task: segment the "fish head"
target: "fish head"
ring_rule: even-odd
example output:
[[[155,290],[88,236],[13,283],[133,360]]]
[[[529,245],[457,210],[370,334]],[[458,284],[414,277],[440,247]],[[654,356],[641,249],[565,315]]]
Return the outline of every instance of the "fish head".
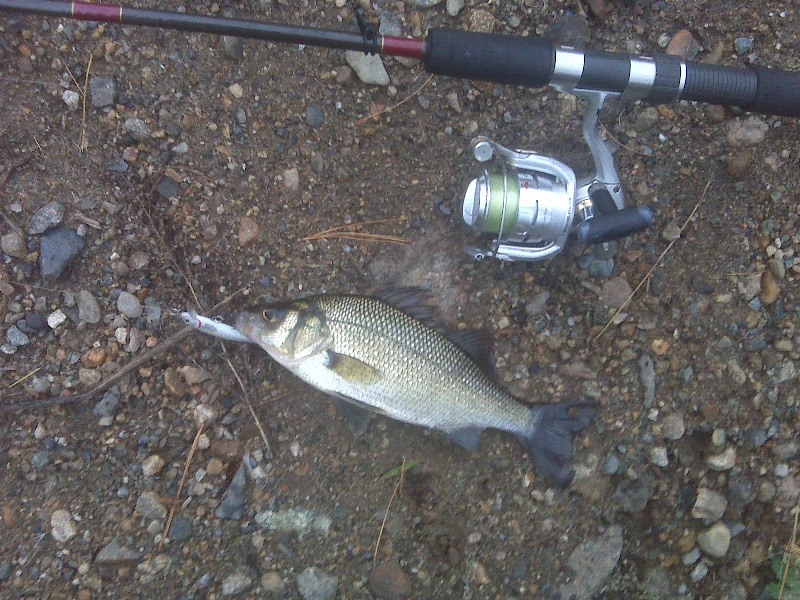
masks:
[[[288,363],[300,361],[325,350],[331,342],[331,335],[323,312],[311,303],[301,300],[289,302],[259,305],[251,309],[242,311],[237,317],[235,324],[236,329],[281,362]]]

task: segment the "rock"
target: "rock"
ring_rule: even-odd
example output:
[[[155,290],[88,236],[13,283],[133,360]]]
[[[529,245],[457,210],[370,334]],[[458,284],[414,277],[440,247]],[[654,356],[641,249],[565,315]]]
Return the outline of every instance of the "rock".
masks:
[[[93,414],[100,417],[113,417],[118,407],[120,400],[120,391],[118,387],[114,386],[105,393],[100,401],[93,407]]]
[[[728,551],[731,539],[731,532],[724,523],[719,522],[714,524],[711,528],[698,534],[697,539],[698,545],[703,552],[714,558],[723,558]]]
[[[101,346],[92,348],[82,355],[80,361],[81,365],[87,368],[95,368],[104,363],[107,355],[106,349]]]
[[[222,596],[228,596],[237,595],[247,590],[251,587],[253,582],[252,579],[243,573],[235,573],[224,578],[221,588],[221,592]]]
[[[713,522],[719,520],[724,513],[727,507],[727,501],[724,496],[705,487],[698,488],[698,494],[691,514],[694,518],[703,519]]]
[[[9,344],[13,346],[18,347],[24,346],[30,344],[30,338],[24,333],[15,325],[11,325],[6,332],[6,338]]]
[[[99,323],[101,316],[101,309],[97,301],[89,291],[85,290],[82,290],[77,294],[76,299],[79,313],[78,313],[80,321],[85,323],[94,324]]]
[[[392,561],[377,565],[372,571],[369,577],[368,586],[371,593],[377,598],[381,600],[404,600],[410,597],[412,593],[412,589],[411,580],[396,562]]]
[[[284,591],[285,584],[279,573],[276,571],[270,571],[263,574],[261,578],[261,586],[263,591],[269,594],[278,594]]]
[[[62,99],[67,106],[71,111],[77,110],[80,105],[80,94],[73,90],[65,90],[62,94]]]
[[[776,301],[781,292],[781,288],[772,270],[767,270],[762,273],[761,280],[761,290],[759,297],[765,305],[771,305]]]
[[[325,121],[325,116],[322,107],[313,103],[307,104],[305,118],[308,125],[313,128],[317,128],[323,125]]]
[[[651,447],[650,452],[651,462],[657,466],[663,468],[668,467],[669,463],[667,448],[662,446],[656,446],[652,448]]]
[[[618,308],[622,306],[632,293],[632,289],[624,277],[625,276],[619,276],[603,283],[601,287],[600,301],[608,308]]]
[[[731,176],[738,180],[744,179],[748,172],[753,160],[751,150],[744,149],[733,154],[728,157],[728,170]]]
[[[165,388],[170,396],[177,399],[183,398],[188,392],[188,387],[183,379],[175,368],[170,367],[164,371],[163,379]]]
[[[215,421],[217,416],[216,412],[209,404],[198,404],[193,411],[193,415],[195,423],[198,427],[206,427]]]
[[[739,37],[734,40],[734,47],[737,54],[742,55],[746,54],[752,51],[754,43],[754,40],[751,38],[743,37]]]
[[[641,478],[637,480],[627,479],[620,482],[614,494],[613,499],[624,511],[633,514],[643,511],[652,495],[653,491],[651,484],[646,478]]]
[[[550,292],[546,290],[539,293],[527,302],[525,309],[528,316],[533,317],[538,316],[544,312],[548,301],[550,297]]]
[[[283,182],[283,186],[290,191],[295,193],[299,191],[300,187],[300,183],[299,170],[296,167],[285,170],[282,175]]]
[[[117,564],[131,562],[135,562],[141,559],[141,553],[130,549],[118,541],[118,537],[114,539],[101,549],[95,558],[95,562],[102,564]]]
[[[142,493],[137,500],[135,508],[136,512],[140,514],[144,518],[153,520],[166,518],[167,514],[167,509],[162,503],[158,495],[153,491],[148,491]]]
[[[380,56],[376,54],[368,55],[362,52],[347,50],[345,53],[345,59],[347,63],[353,70],[361,81],[366,84],[371,85],[388,86],[390,83],[390,79]]]
[[[164,175],[159,181],[156,190],[162,197],[169,199],[178,195],[181,191],[180,183],[166,175]]]
[[[465,5],[465,0],[446,0],[446,11],[449,16],[454,17],[458,15]]]
[[[122,291],[117,300],[117,308],[120,313],[131,319],[135,319],[141,316],[144,310],[142,304],[136,296],[126,291]]]
[[[57,542],[64,543],[74,537],[77,533],[77,529],[74,521],[71,515],[67,510],[61,509],[56,509],[51,516],[51,534]]]
[[[215,511],[215,515],[221,519],[241,520],[243,513],[243,509],[245,500],[244,496],[246,480],[246,469],[243,463],[237,471],[225,493],[222,501]]]
[[[150,138],[150,130],[145,121],[139,118],[132,117],[125,120],[124,125],[124,129],[138,142],[144,141]]]
[[[568,560],[568,564],[575,575],[571,582],[561,585],[560,590],[561,598],[565,600],[576,598],[581,599],[593,597],[603,583],[614,570],[621,555],[623,544],[623,533],[621,525],[612,525],[598,538],[584,542],[573,551]]]
[[[63,311],[61,309],[57,309],[49,314],[47,318],[47,324],[50,328],[54,330],[61,325],[66,322],[67,318]]]
[[[239,99],[243,98],[244,91],[241,85],[237,83],[235,83],[229,86],[228,90],[234,98]]]
[[[166,463],[158,454],[148,456],[145,460],[142,461],[142,472],[145,477],[151,477],[159,473]]]
[[[92,76],[90,80],[89,87],[91,103],[93,107],[101,108],[113,105],[116,94],[116,86],[114,77],[104,76]]]
[[[52,201],[35,212],[28,225],[28,233],[32,235],[42,234],[47,230],[60,224],[63,219],[65,211],[65,205],[58,201]]]
[[[262,528],[283,532],[293,532],[301,539],[310,534],[328,535],[333,520],[325,514],[300,508],[293,508],[285,510],[274,511],[270,510],[264,511],[255,516],[255,520]]]
[[[761,117],[751,116],[746,118],[737,118],[730,121],[726,127],[727,137],[728,142],[732,147],[751,146],[762,143],[766,138],[766,134],[770,127]]]
[[[666,48],[666,54],[680,57],[689,60],[693,60],[697,55],[701,45],[693,38],[692,33],[685,29],[677,32],[670,40]]]
[[[178,371],[184,378],[188,386],[198,385],[203,383],[211,378],[211,373],[199,367],[191,366],[187,365],[179,368]]]
[[[666,241],[671,242],[676,240],[681,237],[681,227],[678,222],[674,220],[667,224],[662,232],[662,238]]]
[[[336,597],[338,586],[338,578],[317,567],[309,567],[302,572],[297,578],[297,587],[301,597],[305,600],[331,600]]]
[[[557,17],[545,30],[540,36],[558,45],[564,45],[579,49],[584,48],[590,40],[590,33],[588,21],[586,17],[580,14],[574,13],[570,13]]]
[[[707,461],[710,469],[717,471],[723,471],[732,469],[735,465],[736,459],[736,450],[732,447],[730,447],[721,453],[708,457]]]
[[[243,59],[244,55],[244,41],[242,38],[233,36],[222,36],[223,54],[227,59],[237,61]]]
[[[655,399],[656,385],[656,377],[655,366],[652,358],[647,354],[642,354],[638,362],[640,373],[640,380],[644,389],[644,406],[651,407]]]
[[[685,432],[685,425],[683,417],[680,413],[671,413],[665,417],[662,423],[661,432],[664,438],[675,441],[681,438]]]
[[[192,529],[191,522],[180,515],[175,515],[172,520],[168,534],[170,540],[178,542],[184,541],[191,537]]]
[[[0,239],[0,249],[6,254],[15,258],[24,258],[26,254],[26,247],[23,235],[14,231],[1,236]]]
[[[44,279],[51,280],[56,280],[78,255],[85,246],[85,240],[78,235],[76,231],[64,226],[60,226],[49,230],[42,236],[40,244],[40,253],[39,262],[41,274]]]
[[[258,238],[260,232],[260,228],[257,222],[249,217],[245,216],[240,219],[238,233],[238,240],[240,247],[246,247],[252,245]]]

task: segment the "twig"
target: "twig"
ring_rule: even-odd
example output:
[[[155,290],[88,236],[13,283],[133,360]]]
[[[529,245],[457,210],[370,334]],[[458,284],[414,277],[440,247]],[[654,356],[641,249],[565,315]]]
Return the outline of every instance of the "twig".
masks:
[[[800,558],[800,546],[796,544],[798,527],[798,520],[800,516],[800,503],[798,503],[794,509],[795,515],[791,541],[790,541],[785,554],[785,563],[782,575],[778,598],[778,600],[782,600],[792,561],[795,557]]]
[[[421,92],[424,87],[430,82],[434,75],[431,75],[420,87],[396,104],[380,111],[362,118],[357,121],[358,124],[362,124],[371,119],[377,118],[380,115],[391,111],[403,104]]]
[[[305,241],[309,241],[332,238],[347,239],[353,239],[365,241],[378,241],[405,244],[409,244],[410,240],[396,236],[365,233],[351,230],[367,226],[395,222],[402,222],[407,220],[407,217],[398,217],[400,218],[383,219],[343,225],[328,229],[318,233],[302,238]]]
[[[226,356],[224,360],[225,360],[233,373],[242,390],[244,399],[259,431],[270,458],[273,456],[267,437],[261,423],[249,399],[247,391],[241,378],[231,362]]]
[[[694,207],[690,214],[685,221],[679,231],[681,235],[677,238],[672,240],[658,258],[654,264],[623,303],[612,316],[600,332],[595,336],[593,341],[597,341],[605,332],[610,326],[616,318],[628,305],[634,296],[650,278],[652,274],[675,243],[680,238],[699,208],[705,202],[707,192],[713,180],[709,179],[704,189],[700,199]]]
[[[168,535],[174,515],[177,509],[182,491],[188,476],[189,469],[199,444],[200,437],[203,432],[203,425],[201,424],[198,429],[188,456],[175,498],[170,509],[164,532],[158,547],[158,552],[162,549]]]
[[[391,496],[387,506],[379,532],[373,557],[373,564],[376,564],[379,547],[388,517],[389,511],[396,495],[402,483],[404,477],[406,460],[404,455],[401,467],[400,476]]]

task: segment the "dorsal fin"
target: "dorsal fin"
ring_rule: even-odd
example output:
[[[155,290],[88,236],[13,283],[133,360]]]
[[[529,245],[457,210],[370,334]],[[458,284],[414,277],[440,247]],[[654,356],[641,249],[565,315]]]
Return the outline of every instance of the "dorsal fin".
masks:
[[[466,329],[468,330],[450,331],[445,332],[446,336],[468,354],[477,364],[483,371],[490,375],[494,375],[495,370],[492,349],[492,344],[493,340],[490,332],[485,329]]]
[[[374,297],[385,302],[411,317],[434,329],[441,329],[441,324],[435,314],[434,308],[429,303],[431,296],[430,290],[419,287],[409,286],[405,287],[391,287],[381,290],[374,294]]]

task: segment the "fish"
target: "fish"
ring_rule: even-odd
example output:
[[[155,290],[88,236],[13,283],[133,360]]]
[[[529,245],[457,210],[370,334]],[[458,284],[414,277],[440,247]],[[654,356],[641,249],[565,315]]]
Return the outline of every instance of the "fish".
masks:
[[[374,412],[400,421],[440,431],[473,454],[479,453],[481,433],[488,428],[504,431],[517,437],[540,471],[553,486],[566,489],[573,479],[573,438],[588,426],[600,408],[596,402],[583,400],[549,403],[528,403],[508,393],[492,375],[490,336],[480,329],[449,333],[441,327],[428,301],[431,293],[419,287],[390,288],[372,296],[341,294],[320,294],[288,301],[258,304],[238,313],[234,327],[266,352],[278,363],[315,388],[333,396],[354,428],[362,428]]]

